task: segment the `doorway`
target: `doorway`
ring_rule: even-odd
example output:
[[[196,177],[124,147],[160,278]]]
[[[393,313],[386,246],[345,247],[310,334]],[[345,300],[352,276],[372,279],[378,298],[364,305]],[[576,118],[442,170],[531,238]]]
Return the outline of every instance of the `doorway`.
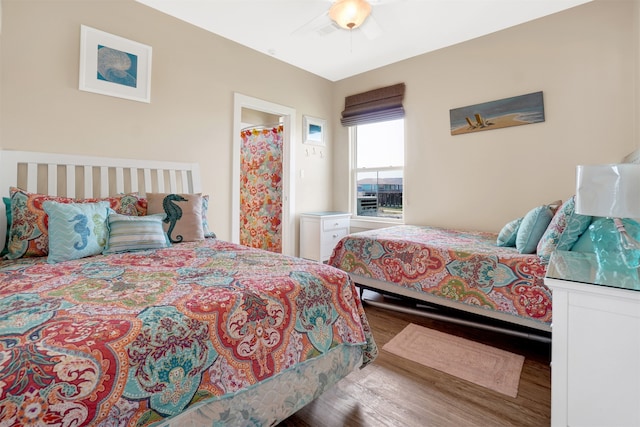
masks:
[[[234,100],[233,164],[232,195],[232,241],[240,244],[240,231],[242,214],[240,201],[241,187],[241,165],[242,131],[246,124],[243,120],[243,111],[250,110],[255,112],[278,116],[283,127],[282,138],[282,190],[281,249],[283,254],[295,256],[294,231],[294,201],[292,196],[294,192],[294,185],[292,172],[294,168],[293,136],[295,132],[296,113],[295,109],[237,93],[234,93]]]

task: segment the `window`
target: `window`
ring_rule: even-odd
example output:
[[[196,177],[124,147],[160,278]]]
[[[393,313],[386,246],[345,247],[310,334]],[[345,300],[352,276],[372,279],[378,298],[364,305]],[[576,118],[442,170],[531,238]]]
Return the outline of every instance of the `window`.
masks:
[[[353,148],[352,171],[352,185],[354,197],[354,206],[352,210],[355,215],[361,217],[372,217],[397,220],[403,219],[403,180],[404,158],[404,119],[351,126],[351,132]]]

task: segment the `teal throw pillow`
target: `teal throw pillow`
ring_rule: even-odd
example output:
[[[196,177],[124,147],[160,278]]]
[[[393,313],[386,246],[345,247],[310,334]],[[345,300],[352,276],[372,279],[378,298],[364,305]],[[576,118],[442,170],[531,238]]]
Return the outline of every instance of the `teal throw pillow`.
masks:
[[[556,213],[545,232],[541,238],[537,246],[537,253],[543,263],[548,263],[552,252],[556,250],[562,250],[567,251],[571,249],[591,223],[592,217],[575,213],[575,197],[572,197],[565,201]]]
[[[516,245],[517,232],[524,218],[522,217],[511,221],[504,226],[499,233],[497,239],[497,246],[506,247],[515,247]]]
[[[107,241],[107,217],[111,211],[109,201],[94,203],[61,203],[53,201],[45,201],[42,206],[48,217],[49,247],[47,262],[54,263],[96,255],[102,252]]]
[[[540,239],[546,230],[553,217],[553,209],[548,205],[543,205],[532,209],[525,215],[517,233],[516,242],[516,247],[519,253],[526,254],[531,254],[535,252]]]
[[[107,244],[103,252],[105,254],[163,248],[170,246],[170,242],[163,228],[163,221],[166,216],[164,213],[141,216],[129,216],[112,213],[108,218],[108,223],[109,235]]]
[[[595,253],[595,247],[591,238],[590,231],[587,227],[584,233],[580,236],[573,246],[570,249],[570,251],[579,252]]]
[[[6,230],[5,243],[3,248],[0,254],[0,258],[4,257],[4,255],[8,253],[8,246],[10,235],[11,225],[12,221],[11,206],[11,199],[8,197],[3,197],[2,199],[5,206],[6,220]]]

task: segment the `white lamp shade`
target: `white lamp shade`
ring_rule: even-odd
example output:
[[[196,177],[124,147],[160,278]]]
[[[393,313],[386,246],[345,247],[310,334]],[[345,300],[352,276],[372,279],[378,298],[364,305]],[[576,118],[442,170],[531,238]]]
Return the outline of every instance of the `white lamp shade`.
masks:
[[[371,10],[371,5],[365,0],[336,0],[329,10],[329,14],[330,18],[343,28],[348,29],[354,29],[360,26],[370,14]]]
[[[640,218],[640,165],[632,164],[611,164],[607,165],[581,165],[576,168],[576,186],[575,213],[592,216],[622,218]]]

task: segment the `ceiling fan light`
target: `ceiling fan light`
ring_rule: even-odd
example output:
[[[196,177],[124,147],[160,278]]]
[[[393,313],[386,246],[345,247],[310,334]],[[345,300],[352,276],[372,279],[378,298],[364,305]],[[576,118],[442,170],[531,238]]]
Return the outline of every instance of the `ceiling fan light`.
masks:
[[[341,27],[347,29],[354,29],[359,27],[371,13],[371,5],[365,0],[336,0],[329,11],[330,18],[336,22]]]

